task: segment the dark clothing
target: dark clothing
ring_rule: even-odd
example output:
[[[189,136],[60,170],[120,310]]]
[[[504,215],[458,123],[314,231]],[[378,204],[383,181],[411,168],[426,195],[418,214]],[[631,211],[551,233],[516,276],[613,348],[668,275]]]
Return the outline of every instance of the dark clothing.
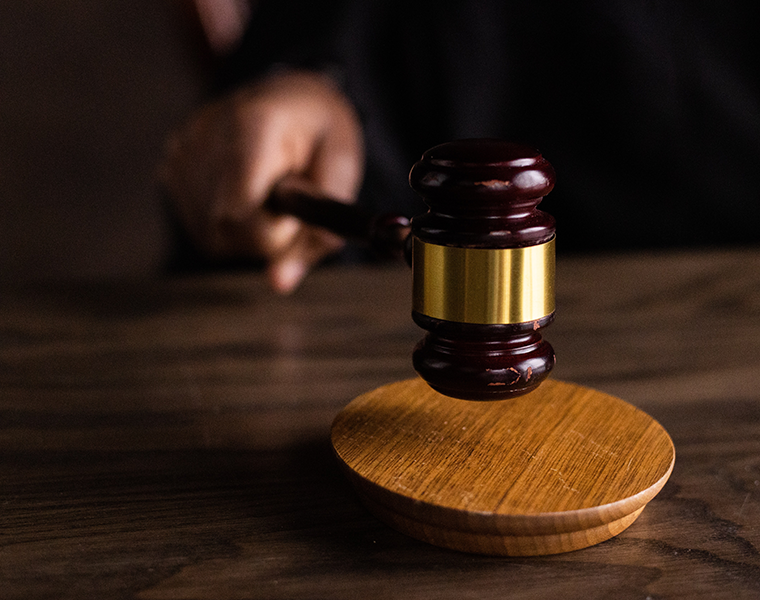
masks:
[[[425,209],[407,183],[408,170],[425,149],[444,141],[474,137],[495,137],[528,143],[538,148],[557,170],[557,186],[540,207],[557,217],[559,250],[610,249],[760,242],[760,46],[752,3],[727,0],[716,2],[625,0],[584,0],[577,2],[540,0],[299,2],[294,0],[261,0],[245,40],[227,68],[227,85],[234,85],[283,64],[333,71],[363,118],[368,152],[366,177],[361,200],[377,210],[393,210],[412,215]]]

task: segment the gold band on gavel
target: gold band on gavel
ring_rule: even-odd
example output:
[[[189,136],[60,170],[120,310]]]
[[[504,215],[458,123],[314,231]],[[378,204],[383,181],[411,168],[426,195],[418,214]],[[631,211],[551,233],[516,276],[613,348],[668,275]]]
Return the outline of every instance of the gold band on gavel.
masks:
[[[466,248],[443,246],[424,242],[415,237],[413,241],[413,309],[418,313],[441,320],[478,324],[509,324],[534,321],[554,312],[555,247],[554,238],[543,244],[521,248],[499,249]]]

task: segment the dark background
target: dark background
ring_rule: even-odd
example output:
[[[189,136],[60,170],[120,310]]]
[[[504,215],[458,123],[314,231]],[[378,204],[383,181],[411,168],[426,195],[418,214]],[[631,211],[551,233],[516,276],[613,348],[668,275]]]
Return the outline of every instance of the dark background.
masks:
[[[173,0],[3,0],[0,4],[0,280],[55,278],[134,277],[157,272],[167,259],[170,230],[155,183],[154,173],[166,133],[179,124],[206,93],[209,70],[198,33],[185,5]]]
[[[215,66],[187,0],[3,0],[0,4],[0,283],[24,279],[134,277],[162,272],[174,247],[175,231],[156,184],[155,171],[167,133],[179,125],[192,109],[212,94],[218,82]],[[674,35],[684,51],[673,56],[689,68],[681,85],[672,87],[682,95],[668,105],[667,85],[651,93],[635,79],[624,79],[645,93],[622,102],[594,96],[592,79],[583,83],[572,57],[593,57],[591,73],[601,81],[637,75],[640,66],[662,75],[667,56],[647,37],[658,30],[660,20],[638,22],[626,3],[588,1],[582,4],[591,14],[603,13],[617,28],[597,27],[574,4],[569,13],[577,21],[546,34],[545,43],[520,43],[522,65],[541,48],[559,47],[558,77],[535,76],[549,87],[536,95],[530,85],[514,86],[528,92],[530,109],[514,110],[509,136],[520,130],[538,138],[524,139],[541,149],[559,172],[557,187],[542,206],[562,223],[561,248],[586,250],[758,243],[758,196],[758,82],[754,78],[755,40],[742,2],[696,5],[691,19],[671,17]],[[410,194],[405,178],[408,167],[426,147],[478,129],[467,123],[440,140],[428,134],[389,169],[404,193]],[[416,59],[425,56],[412,42],[425,39],[418,30],[431,19],[411,18],[406,2],[373,3],[400,17],[411,43],[397,43]],[[486,69],[488,95],[475,85],[453,85],[466,107],[493,94],[495,77]],[[598,49],[608,47],[627,50],[625,33],[647,52],[627,64]],[[434,85],[425,82],[423,112],[442,103]],[[299,13],[282,0],[268,4],[285,13],[288,30]],[[534,17],[537,5],[556,7],[555,3],[509,2],[510,16],[521,5]],[[592,121],[603,123],[604,144],[589,135]],[[611,39],[574,35],[585,24]],[[660,118],[671,138],[658,140],[656,123],[647,116]],[[563,146],[547,139],[570,124]],[[533,105],[534,96],[559,111],[554,122],[541,104]],[[279,35],[264,17],[253,22]],[[367,122],[368,139],[383,139]],[[411,81],[433,70],[416,68]],[[390,42],[381,38],[378,48],[385,54]],[[381,93],[364,93],[371,105]],[[369,31],[384,31],[370,18]],[[673,183],[672,189],[654,184],[661,180]],[[558,38],[556,31],[567,31],[571,39]],[[554,25],[565,22],[552,11]],[[316,19],[300,15],[309,27]],[[679,10],[685,3],[663,3]],[[479,74],[464,71],[466,81]],[[469,45],[459,44],[456,58]],[[734,85],[733,73],[746,89]],[[385,192],[382,199],[402,196]]]

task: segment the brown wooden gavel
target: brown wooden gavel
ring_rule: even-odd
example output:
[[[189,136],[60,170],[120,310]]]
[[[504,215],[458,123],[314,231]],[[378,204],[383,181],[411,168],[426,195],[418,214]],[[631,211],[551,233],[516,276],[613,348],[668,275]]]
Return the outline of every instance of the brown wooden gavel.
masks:
[[[552,166],[532,147],[490,139],[457,141],[430,148],[412,168],[409,178],[411,187],[422,196],[430,210],[410,220],[396,215],[374,215],[357,206],[311,195],[294,183],[283,182],[268,199],[268,207],[275,212],[288,213],[347,238],[365,240],[377,253],[407,258],[413,270],[413,320],[428,332],[413,352],[413,365],[419,374],[433,389],[451,397],[473,400],[499,400],[531,392],[544,380],[556,362],[553,349],[538,332],[554,320],[554,251],[555,225],[553,217],[536,209],[543,196],[551,191],[556,180]]]

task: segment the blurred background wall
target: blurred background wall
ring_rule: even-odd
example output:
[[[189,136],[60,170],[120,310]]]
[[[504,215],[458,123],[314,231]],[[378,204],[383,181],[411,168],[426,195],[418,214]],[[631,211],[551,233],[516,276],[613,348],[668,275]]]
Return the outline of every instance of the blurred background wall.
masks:
[[[0,5],[0,283],[25,279],[56,278],[133,277],[157,272],[168,258],[170,229],[153,176],[166,134],[181,122],[207,92],[210,72],[201,38],[187,5],[179,0],[1,0]]]

